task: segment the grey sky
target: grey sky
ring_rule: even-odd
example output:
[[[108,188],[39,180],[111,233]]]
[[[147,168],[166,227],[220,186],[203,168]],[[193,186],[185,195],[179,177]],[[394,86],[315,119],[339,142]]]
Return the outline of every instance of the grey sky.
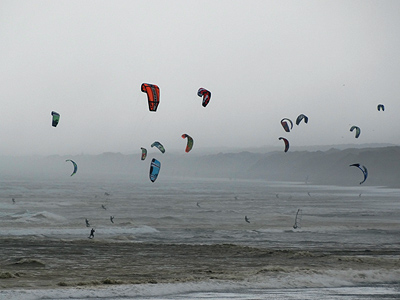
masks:
[[[388,142],[400,144],[400,134],[398,130],[400,62],[400,1],[394,1],[197,1],[0,1],[0,154],[68,154],[114,152],[133,153],[157,140],[168,149],[184,149],[186,141],[180,135],[186,132],[195,139],[195,148],[226,146],[230,147],[281,146],[280,135],[288,138],[293,146],[327,144]],[[156,113],[149,112],[146,95],[139,90],[142,82],[157,84],[161,91],[160,104]],[[309,116],[309,123],[296,126],[292,132],[285,134],[279,122],[285,116],[294,120],[301,112]],[[213,92],[209,105],[204,109],[196,92],[200,86]],[[51,127],[51,110],[59,112],[61,116],[58,128]],[[361,126],[361,136],[357,140],[349,130],[351,125]],[[385,112],[377,112],[377,103],[385,103]]]

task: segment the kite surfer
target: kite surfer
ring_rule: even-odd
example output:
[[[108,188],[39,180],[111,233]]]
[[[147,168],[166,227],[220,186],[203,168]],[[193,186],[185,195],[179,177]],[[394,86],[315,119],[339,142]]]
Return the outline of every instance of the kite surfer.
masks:
[[[95,232],[94,228],[92,228],[90,234],[88,238],[90,239],[94,238],[94,232]]]
[[[298,209],[296,213],[295,220],[295,222],[293,226],[294,229],[300,228],[301,219],[302,215],[302,210],[300,209]]]
[[[104,210],[108,210],[107,209],[103,204],[102,207]]]
[[[110,216],[110,220],[113,224],[114,222],[113,219],[114,221],[114,216]]]
[[[89,223],[88,219],[85,219],[86,225],[88,227],[90,227],[90,223]]]
[[[249,219],[246,215],[245,217],[245,221],[248,223],[250,223]]]

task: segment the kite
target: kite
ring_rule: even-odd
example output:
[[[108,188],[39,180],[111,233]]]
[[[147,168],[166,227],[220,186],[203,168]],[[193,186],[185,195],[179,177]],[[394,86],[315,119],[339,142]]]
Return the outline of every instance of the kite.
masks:
[[[281,124],[284,129],[286,132],[290,132],[290,131],[293,127],[293,123],[290,119],[286,118],[284,118],[281,120]],[[290,125],[291,125],[289,129],[289,127],[287,122],[286,121],[286,120],[289,121]]]
[[[145,160],[147,156],[147,149],[142,147],[141,148],[142,151],[141,160]]]
[[[60,116],[57,112],[53,111],[51,112],[52,118],[52,126],[55,127],[57,126],[59,122]]]
[[[150,179],[154,183],[157,178],[160,170],[161,164],[159,161],[154,158],[153,158],[151,162],[150,169],[150,175],[149,173]]]
[[[361,130],[360,129],[358,126],[352,126],[350,129],[351,133],[354,129],[356,130],[355,137],[356,138],[358,138],[360,135]]]
[[[145,93],[147,93],[149,109],[149,111],[156,111],[159,104],[160,96],[160,94],[159,87],[156,85],[144,83],[141,86],[141,91]]]
[[[194,143],[193,138],[190,136],[186,134],[182,134],[182,138],[184,139],[187,138],[187,145],[185,151],[186,152],[188,153],[192,148]]]
[[[73,165],[74,166],[74,170],[72,174],[69,176],[74,176],[72,175],[76,174],[77,170],[77,165],[73,160],[67,159],[66,162],[70,161]]]
[[[378,111],[382,111],[380,110],[384,111],[385,109],[384,105],[382,104],[378,104],[377,109]]]
[[[279,140],[283,140],[285,145],[285,148],[284,152],[287,152],[289,148],[289,141],[285,138],[283,137],[279,137]]]
[[[152,144],[151,143],[151,147],[155,147],[154,146],[159,149],[162,153],[165,153],[165,149],[164,147],[160,142],[156,141]]]
[[[304,122],[307,123],[308,123],[308,117],[306,115],[302,114],[301,114],[297,117],[296,121],[296,125],[300,125],[299,124],[304,118]]]
[[[363,173],[364,178],[363,181],[360,182],[360,184],[361,184],[366,181],[366,180],[368,176],[368,172],[366,167],[364,166],[360,167],[362,166],[358,163],[353,164],[349,165],[352,166],[359,168]]]
[[[201,97],[203,97],[202,106],[205,107],[207,106],[211,98],[211,92],[203,88],[199,88],[198,92],[198,96]]]

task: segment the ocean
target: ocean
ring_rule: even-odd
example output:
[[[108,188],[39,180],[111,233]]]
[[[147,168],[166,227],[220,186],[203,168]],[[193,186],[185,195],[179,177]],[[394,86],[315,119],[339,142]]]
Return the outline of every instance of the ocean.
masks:
[[[155,183],[125,177],[83,178],[77,175],[69,178],[33,178],[4,180],[0,184],[0,299],[322,299],[400,299],[400,189],[362,185],[345,187],[313,185],[305,182],[270,182],[258,180],[167,178],[159,177]],[[298,227],[293,229],[296,214],[300,208]],[[92,227],[95,231],[93,239],[88,238]]]

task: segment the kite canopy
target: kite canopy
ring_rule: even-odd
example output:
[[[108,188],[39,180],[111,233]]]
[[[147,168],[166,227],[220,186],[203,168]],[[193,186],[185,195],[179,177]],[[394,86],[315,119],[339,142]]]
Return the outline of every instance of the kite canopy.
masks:
[[[384,105],[382,104],[378,104],[377,109],[378,111],[382,111],[380,110],[384,111],[385,109]]]
[[[51,112],[52,118],[52,126],[55,127],[57,126],[59,122],[60,116],[57,112],[53,111]]]
[[[356,130],[355,137],[356,138],[358,138],[360,135],[361,130],[360,129],[358,126],[352,126],[350,129],[351,133],[354,129]]]
[[[74,169],[72,174],[69,176],[74,176],[72,175],[76,174],[77,170],[77,165],[73,160],[67,159],[66,162],[70,161],[73,165]]]
[[[156,85],[144,83],[141,86],[141,91],[147,94],[148,99],[149,111],[156,111],[159,104],[160,96],[160,94],[159,87]]]
[[[360,184],[361,184],[366,181],[366,180],[368,176],[368,171],[366,167],[364,166],[362,166],[358,163],[354,163],[356,164],[351,164],[350,167],[353,166],[359,168],[362,172],[364,177],[363,181],[360,182]]]
[[[296,121],[296,125],[300,125],[299,124],[303,119],[305,123],[308,123],[308,117],[306,115],[302,114],[301,114],[297,117]]]
[[[157,178],[160,170],[161,164],[159,161],[154,158],[153,158],[151,162],[149,175],[152,182],[156,182],[155,181]]]
[[[155,147],[154,146],[159,149],[162,153],[165,153],[165,149],[164,147],[160,142],[156,141],[152,144],[151,143],[151,147]]]
[[[279,140],[283,140],[285,145],[285,149],[284,152],[287,152],[289,149],[289,142],[286,138],[282,137],[279,137]]]
[[[141,160],[145,160],[147,156],[147,149],[142,147],[141,148],[142,151]]]
[[[184,139],[187,138],[187,145],[185,151],[186,152],[188,153],[192,148],[194,143],[193,138],[190,136],[186,134],[182,134],[182,138]]]
[[[284,118],[281,120],[281,124],[284,129],[286,132],[290,132],[290,131],[293,127],[293,123],[290,119],[286,118]],[[290,124],[291,125],[289,129],[289,127],[287,122],[286,122],[287,120]]]
[[[198,92],[198,96],[201,97],[203,97],[202,106],[205,107],[207,106],[211,98],[211,92],[203,88],[199,88]]]

